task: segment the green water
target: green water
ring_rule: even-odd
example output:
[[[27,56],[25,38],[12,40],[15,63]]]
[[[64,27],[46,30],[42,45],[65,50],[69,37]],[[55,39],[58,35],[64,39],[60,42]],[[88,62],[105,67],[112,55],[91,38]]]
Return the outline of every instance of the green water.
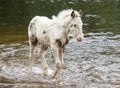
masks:
[[[80,9],[84,12],[83,18],[82,19],[84,24],[83,29],[84,33],[95,33],[95,32],[99,33],[103,33],[110,32],[114,34],[120,34],[120,0],[0,0],[0,44],[20,43],[24,43],[24,42],[28,41],[27,34],[27,27],[29,23],[32,18],[33,17],[37,15],[42,15],[50,17],[53,15],[55,15],[60,11],[64,9],[67,9],[72,8],[77,10],[81,10]]]

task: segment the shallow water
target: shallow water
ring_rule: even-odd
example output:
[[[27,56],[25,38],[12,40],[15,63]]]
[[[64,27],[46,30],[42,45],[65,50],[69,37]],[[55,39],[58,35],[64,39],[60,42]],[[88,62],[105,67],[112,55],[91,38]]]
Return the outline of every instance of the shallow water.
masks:
[[[0,3],[0,60],[0,88],[120,88],[120,31],[120,13],[119,9],[120,7],[120,3],[119,5],[120,0],[94,0],[65,0],[67,1],[61,0],[56,1],[52,0],[48,1],[44,0],[39,1],[35,0],[26,0],[14,1],[16,0],[9,1],[5,0],[1,0]],[[79,10],[80,8],[84,11],[83,20],[84,24],[83,29],[85,35],[85,39],[82,43],[78,43],[75,39],[71,40],[67,46],[66,45],[64,60],[65,62],[65,66],[62,71],[63,84],[59,84],[50,77],[45,77],[41,76],[41,65],[39,57],[36,51],[34,56],[36,57],[34,66],[33,73],[29,73],[29,59],[28,61],[29,50],[27,34],[27,26],[31,18],[36,15],[45,15],[50,17],[54,14],[55,16],[61,9],[72,8]],[[55,62],[49,49],[46,56],[50,69],[55,70],[54,62]]]
[[[39,72],[41,66],[38,57],[37,52],[36,54],[36,58],[34,66],[34,68],[36,68],[38,72],[28,73],[29,68],[29,64],[28,57],[29,49],[28,45],[18,44],[11,45],[7,46],[1,45],[1,50],[3,50],[1,54],[0,67],[0,78],[1,86],[8,88],[12,87],[16,88],[20,85],[20,88],[30,88],[28,87],[37,88],[64,88],[119,88],[120,86],[120,45],[119,47],[120,41],[120,35],[114,35],[105,36],[108,34],[106,34],[102,36],[96,36],[99,34],[90,34],[86,35],[90,37],[86,37],[82,43],[75,42],[77,41],[75,40],[71,40],[69,44],[66,46],[64,59],[66,68],[65,67],[62,71],[62,75],[63,81],[64,84],[60,85],[56,83],[51,79],[53,78],[45,77],[41,76],[40,71]],[[54,70],[54,60],[50,54],[51,53],[48,49],[47,61],[51,69]],[[119,39],[114,39],[114,38],[118,38]]]

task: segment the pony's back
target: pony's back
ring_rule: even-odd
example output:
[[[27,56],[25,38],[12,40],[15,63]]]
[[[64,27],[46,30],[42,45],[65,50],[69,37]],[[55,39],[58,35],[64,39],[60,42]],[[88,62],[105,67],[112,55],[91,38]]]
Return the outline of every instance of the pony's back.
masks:
[[[37,16],[33,17],[33,18],[30,23],[34,23],[37,27],[37,25],[48,24],[50,23],[51,19],[47,18],[49,17],[41,16]]]

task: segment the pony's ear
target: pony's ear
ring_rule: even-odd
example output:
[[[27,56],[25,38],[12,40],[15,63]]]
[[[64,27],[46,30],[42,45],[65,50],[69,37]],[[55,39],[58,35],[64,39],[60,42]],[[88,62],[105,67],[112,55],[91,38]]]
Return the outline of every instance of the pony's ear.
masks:
[[[83,14],[82,10],[79,11],[79,12],[79,13],[82,18]]]
[[[74,9],[71,13],[71,17],[73,17],[74,19],[75,15]]]

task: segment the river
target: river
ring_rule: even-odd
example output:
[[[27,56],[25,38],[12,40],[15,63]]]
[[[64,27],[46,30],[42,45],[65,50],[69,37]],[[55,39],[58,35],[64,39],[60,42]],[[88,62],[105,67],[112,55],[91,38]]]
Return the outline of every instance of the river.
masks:
[[[0,88],[120,88],[120,0],[18,0],[0,0]],[[70,7],[79,11],[80,9],[83,11],[83,15],[82,19],[84,24],[83,26],[83,30],[85,37],[84,41],[80,43],[74,39],[70,41],[68,45],[66,46],[64,59],[65,63],[65,67],[62,71],[63,84],[61,85],[54,82],[51,78],[47,77],[45,78],[40,75],[41,66],[39,57],[36,52],[36,56],[34,70],[35,70],[34,74],[28,72],[29,66],[29,61],[28,57],[29,53],[28,37],[27,32],[27,27],[30,21],[34,16],[38,15],[42,15],[51,18],[52,15],[57,15],[58,12],[64,9],[69,9]],[[54,60],[49,49],[46,58],[47,56],[47,61],[51,69],[54,70]]]

